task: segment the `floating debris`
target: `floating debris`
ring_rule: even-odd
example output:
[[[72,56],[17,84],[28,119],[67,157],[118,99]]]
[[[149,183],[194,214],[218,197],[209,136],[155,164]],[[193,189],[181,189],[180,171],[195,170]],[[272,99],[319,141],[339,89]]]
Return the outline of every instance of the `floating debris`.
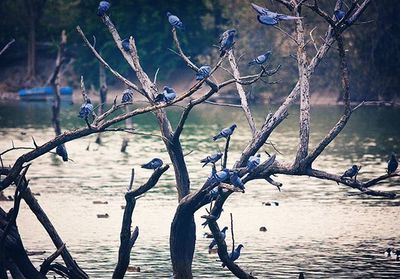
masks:
[[[93,204],[108,204],[108,201],[93,201]]]
[[[259,231],[264,232],[268,231],[266,230],[268,229],[264,226],[260,227]]]
[[[97,214],[97,218],[109,218],[109,214],[107,213],[103,214]]]
[[[141,272],[141,269],[138,265],[137,267],[133,266],[128,266],[127,271],[132,272]]]

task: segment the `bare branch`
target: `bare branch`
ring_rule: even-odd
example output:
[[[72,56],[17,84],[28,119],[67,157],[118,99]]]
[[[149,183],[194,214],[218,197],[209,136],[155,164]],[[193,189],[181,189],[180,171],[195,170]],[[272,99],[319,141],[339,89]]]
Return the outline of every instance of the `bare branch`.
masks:
[[[3,48],[0,52],[0,57],[11,45],[12,44],[15,42],[15,39],[13,39],[9,41]]]

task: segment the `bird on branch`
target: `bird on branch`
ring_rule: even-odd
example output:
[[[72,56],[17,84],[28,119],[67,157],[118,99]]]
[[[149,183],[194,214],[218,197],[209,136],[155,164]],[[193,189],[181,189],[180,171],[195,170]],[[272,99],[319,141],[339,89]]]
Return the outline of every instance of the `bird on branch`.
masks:
[[[258,154],[255,156],[250,156],[247,163],[247,170],[250,172],[259,166],[260,162],[260,156],[262,155]]]
[[[221,159],[223,154],[220,152],[213,154],[208,156],[200,161],[202,163],[204,163],[202,167],[206,166],[209,163],[211,163],[215,165],[215,163]]]
[[[68,161],[68,154],[67,152],[64,144],[61,144],[56,147],[56,154],[60,156],[61,158],[62,156],[63,161]]]
[[[257,65],[255,64],[261,65],[265,63],[270,57],[272,53],[271,51],[268,51],[264,54],[260,55],[256,58],[252,60],[252,61],[248,63],[248,66]]]
[[[185,29],[183,24],[181,20],[175,15],[174,15],[169,12],[166,13],[168,14],[166,14],[168,18],[169,23],[174,27],[180,29],[180,30],[184,30]]]
[[[208,65],[203,65],[205,66],[201,66],[196,74],[196,80],[201,80],[205,79],[209,77],[211,71],[211,67]]]
[[[225,128],[224,129],[220,131],[220,133],[213,137],[213,141],[215,141],[221,138],[227,138],[232,135],[237,126],[238,125],[234,124],[229,127]]]
[[[133,91],[130,89],[126,89],[123,91],[123,95],[122,98],[121,103],[132,103],[133,101]]]
[[[143,164],[142,163],[141,168],[147,169],[151,169],[155,170],[159,168],[163,165],[163,161],[162,160],[158,158],[155,158],[153,159],[149,162],[145,164]]]
[[[387,172],[389,175],[395,172],[396,171],[398,167],[398,163],[395,153],[392,152],[392,153],[388,162]]]
[[[231,49],[235,43],[234,38],[236,31],[235,29],[232,29],[225,31],[221,36],[219,41],[220,45],[219,51],[221,52],[219,57],[223,57],[227,51]]]
[[[341,0],[339,3],[338,10],[337,8],[334,12],[334,15],[337,21],[340,21],[346,14],[345,10],[344,12],[343,9],[343,0]]]
[[[102,16],[105,15],[105,14],[109,9],[111,5],[108,1],[100,1],[99,4],[97,14],[98,16]]]
[[[93,114],[93,109],[94,109],[90,99],[88,97],[86,101],[86,102],[82,104],[80,109],[78,117],[82,118],[86,120],[87,120],[89,116]]]
[[[240,256],[241,250],[244,246],[241,244],[240,243],[236,249],[235,248],[233,252],[229,254],[229,257],[233,262],[237,260]],[[223,267],[227,266],[223,263],[222,266]]]
[[[130,50],[130,47],[129,38],[126,38],[122,40],[121,45],[123,49],[127,52],[131,51]]]
[[[226,237],[226,230],[229,228],[225,226],[220,232],[221,237],[224,241]],[[209,254],[210,252],[214,247],[217,243],[215,239],[213,239],[209,246]]]
[[[157,95],[154,101],[157,103],[162,102],[169,103],[173,101],[176,97],[177,93],[176,92],[173,88],[166,86],[164,86],[163,91],[163,92]]]
[[[292,16],[276,13],[271,11],[266,8],[264,8],[253,3],[251,3],[252,6],[254,10],[258,13],[257,18],[260,23],[266,25],[270,25],[270,26],[278,24],[279,21],[284,20],[295,20],[303,18],[301,17]]]
[[[234,172],[230,172],[230,177],[229,179],[231,184],[234,186],[243,190],[245,189],[244,185],[242,181],[239,176],[237,171],[232,171]]]
[[[341,179],[343,179],[347,177],[353,179],[353,177],[356,177],[358,173],[361,168],[361,167],[356,166],[358,165],[353,165],[352,167],[345,171],[343,175],[342,174]]]

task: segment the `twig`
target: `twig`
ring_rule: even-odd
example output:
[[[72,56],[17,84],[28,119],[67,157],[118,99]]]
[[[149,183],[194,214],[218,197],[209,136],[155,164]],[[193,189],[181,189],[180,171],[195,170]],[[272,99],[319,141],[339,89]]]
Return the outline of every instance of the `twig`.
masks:
[[[8,42],[3,48],[0,52],[0,57],[11,45],[12,44],[15,42],[15,39],[10,39],[12,40]]]
[[[227,164],[228,154],[230,140],[231,136],[228,136],[226,140],[226,144],[225,146],[223,160],[222,169],[225,169]]]
[[[232,245],[232,249],[231,253],[233,253],[235,248],[235,241],[234,234],[233,219],[233,215],[234,214],[230,213],[230,217],[231,229]]]

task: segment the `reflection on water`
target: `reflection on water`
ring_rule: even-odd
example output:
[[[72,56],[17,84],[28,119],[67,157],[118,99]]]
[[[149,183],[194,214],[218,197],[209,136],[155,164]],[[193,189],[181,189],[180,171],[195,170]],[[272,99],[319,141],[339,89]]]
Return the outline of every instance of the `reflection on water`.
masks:
[[[366,197],[335,183],[302,177],[279,176],[274,179],[284,183],[281,193],[262,180],[249,183],[247,193],[231,195],[219,222],[221,227],[229,224],[229,212],[233,213],[235,221],[235,241],[245,246],[239,262],[244,268],[260,278],[297,278],[298,271],[304,271],[307,278],[397,278],[400,273],[400,261],[390,260],[382,255],[387,246],[400,248],[399,199],[394,200]],[[29,172],[31,191],[41,193],[37,198],[78,262],[94,278],[110,278],[117,259],[124,193],[132,167],[136,167],[136,186],[143,182],[152,172],[138,168],[140,164],[155,156],[169,162],[164,146],[158,137],[131,135],[127,155],[119,152],[124,134],[108,133],[103,135],[103,145],[94,144],[95,135],[65,144],[74,162],[63,163],[56,155],[49,154],[35,160]],[[316,167],[335,173],[340,173],[354,163],[363,165],[359,179],[367,179],[384,173],[388,154],[393,150],[400,154],[400,132],[396,119],[400,118],[400,110],[389,108],[361,108],[353,117],[344,131],[315,163]],[[169,229],[177,203],[173,172],[169,170],[162,178],[157,186],[137,202],[132,224],[140,226],[140,235],[131,255],[131,266],[141,266],[141,273],[128,272],[126,278],[168,278],[171,272],[168,246]],[[212,143],[211,137],[221,128],[236,122],[238,127],[231,142],[230,165],[235,161],[251,136],[243,115],[240,110],[207,106],[195,110],[189,119],[182,138],[185,153],[194,150],[186,159],[190,173],[193,189],[198,188],[211,171],[208,167],[201,168],[200,159],[206,155],[223,148],[223,142]],[[50,121],[50,108],[45,104],[0,104],[0,150],[11,147],[11,140],[18,146],[31,146],[31,135],[40,144],[53,137]],[[31,257],[38,266],[55,248],[27,207],[23,204],[18,223],[25,245],[30,250],[47,250],[46,255]],[[206,229],[197,226],[197,243],[193,268],[196,278],[231,278],[232,274],[222,269],[216,253],[209,255],[207,249],[210,240],[202,237]],[[281,160],[291,160],[297,146],[298,111],[294,109],[281,127],[272,135],[271,140],[283,154],[277,156]],[[320,140],[340,116],[341,107],[315,107],[312,112],[312,147]],[[85,125],[76,116],[78,107],[67,106],[62,112],[62,122],[65,129],[73,129]],[[159,134],[152,114],[134,118],[135,128],[142,133]],[[376,188],[400,192],[399,181],[393,180]],[[259,124],[269,111],[259,108],[254,112]],[[20,152],[14,152],[3,158],[5,164],[11,164]],[[178,120],[180,108],[174,108],[170,113],[171,119]],[[279,206],[264,206],[262,202],[279,201]],[[97,219],[96,214],[110,214],[109,219]],[[196,215],[197,225],[201,222],[202,209]],[[94,200],[108,201],[108,204],[93,204]],[[264,151],[274,152],[270,145],[265,145]],[[259,232],[260,226],[265,226],[268,232]],[[1,206],[9,208],[12,204],[2,202]],[[13,194],[10,188],[6,194]],[[232,242],[228,236],[228,246]]]

